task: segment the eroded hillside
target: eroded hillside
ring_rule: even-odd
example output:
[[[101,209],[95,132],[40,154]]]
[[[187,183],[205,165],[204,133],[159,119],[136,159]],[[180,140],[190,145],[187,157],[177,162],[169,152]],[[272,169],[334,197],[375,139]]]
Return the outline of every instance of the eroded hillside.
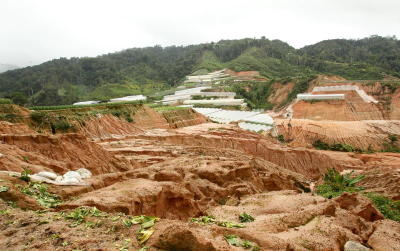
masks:
[[[120,107],[49,111],[42,111],[42,123],[33,120],[29,111],[19,118],[21,123],[1,122],[0,137],[0,170],[17,172],[0,172],[1,199],[0,208],[0,249],[5,250],[15,249],[52,250],[140,250],[225,250],[342,250],[347,241],[354,241],[377,250],[396,250],[400,248],[400,223],[387,218],[365,194],[373,192],[396,200],[400,198],[398,165],[400,153],[363,153],[324,151],[283,143],[269,136],[242,130],[235,125],[210,123],[204,117],[190,109],[178,109],[158,112],[146,106],[125,105]],[[331,168],[346,172],[353,170],[366,177],[360,182],[365,189],[359,193],[346,193],[331,199],[315,195],[314,184],[322,184],[322,177]],[[25,182],[18,177],[21,171],[31,170],[35,173],[48,170],[58,175],[85,167],[94,175],[84,180],[86,184],[78,186],[45,184]],[[53,129],[58,120],[66,121],[70,127]],[[354,141],[360,136],[354,133]],[[142,215],[158,217],[134,217]]]

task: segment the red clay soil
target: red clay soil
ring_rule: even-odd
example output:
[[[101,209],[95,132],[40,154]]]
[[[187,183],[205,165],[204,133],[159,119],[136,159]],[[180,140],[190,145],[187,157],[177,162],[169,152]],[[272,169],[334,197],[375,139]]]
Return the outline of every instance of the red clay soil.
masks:
[[[275,140],[256,133],[241,130],[237,126],[208,123],[176,129],[169,128],[171,123],[177,125],[178,118],[168,121],[157,112],[147,111],[144,116],[131,123],[105,116],[88,122],[87,129],[82,128],[77,134],[48,135],[26,132],[19,126],[8,125],[0,137],[0,170],[10,170],[21,171],[23,166],[30,166],[34,171],[51,170],[60,174],[83,167],[92,171],[94,176],[86,181],[90,186],[62,186],[48,185],[49,191],[60,196],[62,204],[54,209],[43,211],[34,211],[42,208],[35,199],[22,193],[20,187],[27,183],[0,172],[0,186],[7,186],[8,190],[0,193],[0,197],[9,203],[0,201],[0,250],[74,250],[138,250],[140,246],[135,237],[138,225],[128,227],[122,221],[128,219],[127,215],[154,215],[162,219],[154,225],[155,232],[145,244],[152,250],[244,250],[243,248],[230,246],[223,236],[233,234],[255,243],[264,250],[341,250],[348,240],[356,241],[376,250],[398,250],[400,243],[400,223],[384,219],[368,199],[356,194],[345,194],[335,199],[326,199],[307,192],[311,180],[317,181],[330,167],[343,171],[353,170],[366,175],[363,185],[370,191],[382,192],[393,198],[399,198],[398,179],[398,166],[400,154],[362,154],[324,151],[282,145]],[[189,218],[204,215],[213,215],[217,220],[239,222],[239,215],[245,211],[255,218],[254,222],[244,223],[244,228],[230,228],[209,224],[192,223]],[[108,214],[86,216],[76,227],[66,216],[79,206],[95,206]],[[15,204],[23,209],[31,209],[25,211],[11,206]]]
[[[179,129],[173,132],[155,131],[148,131],[143,135],[138,137],[172,144],[196,146],[206,148],[212,147],[219,149],[233,149],[252,156],[256,156],[292,171],[305,175],[311,179],[317,179],[330,168],[335,168],[339,170],[350,169],[363,169],[369,166],[375,166],[375,161],[361,160],[358,154],[350,153],[314,150],[301,147],[296,148],[283,146],[259,135],[259,134],[237,129],[232,126],[219,126],[220,128],[215,128],[215,124],[204,124],[196,126],[188,127]],[[384,154],[377,154],[377,156],[384,165],[391,166],[396,165],[391,158],[387,158]],[[395,155],[400,157],[400,154]]]
[[[310,94],[315,86],[355,85],[364,90],[369,95],[370,95],[380,102],[377,104],[364,102],[360,96],[354,91],[322,92],[316,92],[313,94],[322,94],[326,93],[333,94],[345,94],[345,100],[336,100],[312,102],[300,101],[293,104],[293,118],[301,119],[324,120],[349,121],[368,120],[400,120],[400,88],[393,90],[386,85],[378,81],[372,84],[368,84],[355,81],[347,81],[342,78],[320,76],[311,82],[307,91]],[[345,83],[338,83],[334,81],[346,81]]]
[[[16,124],[5,121],[0,121],[0,135],[3,134],[27,134],[34,133],[34,131],[25,124],[22,123]]]
[[[0,158],[0,170],[18,171],[22,171],[24,166],[31,168],[35,171],[49,170],[58,173],[63,173],[70,170],[75,170],[81,168],[86,168],[95,174],[106,173],[124,170],[128,170],[121,161],[116,159],[113,155],[109,153],[96,143],[90,141],[84,136],[80,134],[71,134],[55,135],[35,134],[17,135],[6,134],[0,135],[0,147],[2,155]]]
[[[292,107],[293,111],[293,118],[298,119],[324,120],[343,121],[375,120],[384,120],[384,115],[381,111],[378,106],[372,103],[366,103],[360,98],[356,96],[355,92],[349,92],[346,97],[351,96],[355,97],[351,101],[347,100],[339,100],[319,101],[315,102],[305,101],[299,101],[295,103]]]
[[[294,84],[293,82],[289,82],[284,84],[278,82],[274,82],[271,87],[272,92],[269,96],[267,101],[272,104],[275,105],[279,105],[286,101],[291,90],[294,86]]]
[[[390,143],[390,136],[396,136],[400,138],[400,120],[374,120],[352,121],[319,121],[304,119],[276,119],[275,122],[277,135],[283,135],[289,146],[297,147],[302,146],[311,148],[313,143],[318,140],[330,144],[341,143],[351,145],[352,147],[361,149],[365,151],[370,150],[380,151],[384,149],[386,144]]]
[[[80,132],[89,138],[96,140],[103,140],[114,136],[123,135],[132,135],[137,134],[144,131],[137,126],[122,119],[120,119],[110,114],[102,115],[99,114],[98,117],[94,117],[88,120],[86,120],[84,126],[80,126]]]
[[[259,72],[257,71],[244,71],[236,72],[232,70],[228,69],[224,71],[224,73],[236,78],[240,80],[258,80],[262,79],[263,80],[267,80],[263,77],[261,77]]]

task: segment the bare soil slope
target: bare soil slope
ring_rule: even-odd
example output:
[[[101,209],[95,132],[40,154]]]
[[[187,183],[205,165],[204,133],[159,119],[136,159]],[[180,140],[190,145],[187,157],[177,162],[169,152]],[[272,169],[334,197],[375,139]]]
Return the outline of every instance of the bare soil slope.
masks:
[[[225,241],[225,235],[236,235],[245,240],[251,241],[264,250],[342,250],[345,243],[351,239],[377,250],[398,250],[400,243],[400,223],[384,219],[368,199],[359,195],[344,194],[337,199],[327,199],[308,193],[311,181],[318,181],[329,167],[347,171],[354,170],[367,176],[363,184],[368,191],[383,192],[393,198],[399,198],[400,194],[398,187],[400,154],[362,154],[324,151],[282,145],[275,140],[256,133],[241,130],[237,126],[205,123],[179,128],[171,128],[205,121],[195,115],[172,113],[170,121],[158,113],[148,110],[143,117],[137,118],[132,123],[106,115],[85,122],[77,133],[52,135],[34,132],[21,125],[6,124],[0,137],[0,170],[21,171],[23,166],[28,166],[35,172],[46,170],[60,174],[83,167],[91,170],[94,176],[86,180],[89,186],[62,186],[48,185],[50,192],[58,195],[62,202],[57,208],[40,211],[44,207],[33,197],[21,192],[27,183],[6,173],[0,173],[0,185],[9,188],[0,193],[0,234],[0,250],[7,250],[83,250],[136,250],[145,245],[153,250],[244,250],[230,245]],[[153,227],[154,232],[144,245],[140,245],[136,237],[140,225],[130,225],[130,216],[143,214],[160,217]],[[239,221],[239,214],[244,212],[251,214],[256,221],[244,223],[242,228],[227,227]],[[214,215],[216,223],[201,224],[191,221],[191,217]],[[89,211],[83,215],[79,206],[95,207],[105,212]],[[373,127],[389,130],[392,126]]]
[[[276,120],[276,133],[283,136],[290,146],[298,146],[311,147],[314,142],[318,140],[329,144],[344,143],[363,150],[383,150],[386,144],[390,142],[389,136],[400,137],[400,120],[375,120],[353,121],[319,121],[300,119],[292,119],[290,120]]]

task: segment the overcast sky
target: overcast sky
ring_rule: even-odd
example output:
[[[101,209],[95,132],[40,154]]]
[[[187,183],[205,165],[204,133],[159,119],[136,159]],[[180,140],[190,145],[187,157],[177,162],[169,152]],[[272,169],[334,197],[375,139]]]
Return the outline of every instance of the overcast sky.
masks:
[[[139,1],[131,0],[0,0],[0,62],[22,66],[37,64],[54,58],[79,56],[95,56],[128,48],[158,45],[183,45],[222,40],[264,36],[270,39],[280,39],[297,48],[323,40],[335,38],[361,38],[375,34],[384,36],[395,35],[400,38],[400,0],[195,0],[143,0]]]

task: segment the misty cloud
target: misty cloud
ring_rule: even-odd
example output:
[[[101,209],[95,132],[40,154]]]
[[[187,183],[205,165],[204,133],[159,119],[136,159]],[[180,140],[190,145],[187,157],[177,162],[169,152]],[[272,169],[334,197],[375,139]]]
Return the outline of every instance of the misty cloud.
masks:
[[[255,0],[250,1],[220,0],[187,1],[179,0],[162,1],[104,0],[1,0],[0,5],[0,63],[24,66],[40,63],[54,58],[80,56],[94,56],[133,47],[153,46],[157,44],[165,46],[195,44],[223,39],[233,39],[264,36],[270,39],[280,39],[297,48],[326,39],[339,38],[360,38],[376,34],[384,36],[399,35],[400,17],[397,13],[400,9],[400,0]]]

